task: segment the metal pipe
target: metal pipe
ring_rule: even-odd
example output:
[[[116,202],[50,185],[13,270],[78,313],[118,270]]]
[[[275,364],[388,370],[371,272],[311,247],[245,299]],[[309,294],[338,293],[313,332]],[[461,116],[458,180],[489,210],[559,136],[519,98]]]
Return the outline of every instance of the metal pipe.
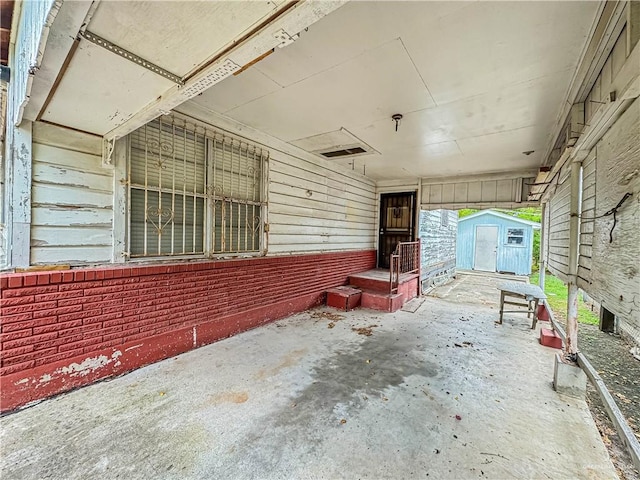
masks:
[[[541,208],[541,215],[542,223],[541,221],[540,239],[539,262],[539,285],[540,289],[544,292],[545,288],[546,264],[545,237],[547,230],[547,226],[545,225],[547,209],[548,208],[547,203],[542,203]]]
[[[568,294],[566,327],[567,339],[565,343],[565,354],[574,361],[576,360],[578,351],[577,342],[578,320],[577,322],[578,308],[578,288],[577,284],[578,266],[579,242],[580,226],[579,222],[580,208],[580,202],[581,166],[581,162],[571,162],[571,187],[570,206],[569,239]]]

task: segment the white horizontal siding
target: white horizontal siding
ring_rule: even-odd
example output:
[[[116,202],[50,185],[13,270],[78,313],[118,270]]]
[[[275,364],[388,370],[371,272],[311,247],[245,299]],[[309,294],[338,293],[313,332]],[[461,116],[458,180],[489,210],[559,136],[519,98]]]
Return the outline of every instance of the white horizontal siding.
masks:
[[[559,185],[549,204],[549,222],[547,232],[547,247],[546,251],[547,259],[547,266],[552,273],[564,281],[567,281],[569,258],[569,237],[570,203],[571,183],[569,177],[560,172],[560,177],[564,177],[564,181]]]
[[[372,182],[323,160],[312,161],[299,158],[279,152],[273,152],[269,167],[268,212],[269,223],[268,254],[316,252],[374,248],[376,230],[375,215],[377,206],[375,186]]]
[[[640,178],[638,171],[640,152],[640,143],[637,136],[640,131],[640,99],[636,99],[626,112],[622,115],[597,144],[596,195],[597,200],[596,217],[594,228],[592,247],[592,283],[587,290],[590,295],[619,318],[622,331],[630,336],[640,345],[640,268],[639,264],[640,252]],[[627,192],[633,194],[618,211],[616,225],[613,229],[613,216],[601,216],[616,205]]]
[[[596,211],[596,150],[594,149],[583,163],[582,180],[582,201],[581,210],[580,233],[578,275],[577,283],[580,288],[586,289],[591,282],[593,234],[594,230]]]
[[[348,169],[299,149],[289,144],[191,103],[187,102],[177,109],[182,113],[266,148],[269,152],[267,194],[267,255],[274,255],[364,249],[374,249],[377,234],[376,213],[378,207],[376,182]]]
[[[101,138],[43,123],[35,122],[33,136],[31,264],[54,264],[58,263],[81,264],[110,262],[112,257],[113,194],[113,171],[101,167]]]

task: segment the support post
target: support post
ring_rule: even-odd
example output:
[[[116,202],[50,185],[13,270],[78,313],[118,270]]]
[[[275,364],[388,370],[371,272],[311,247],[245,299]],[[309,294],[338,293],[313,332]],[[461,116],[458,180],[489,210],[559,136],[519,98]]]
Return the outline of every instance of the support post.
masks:
[[[545,236],[547,230],[547,226],[545,225],[546,217],[547,204],[542,202],[541,211],[541,223],[540,238],[539,261],[539,287],[544,293],[545,287],[546,263]]]
[[[32,122],[23,120],[22,125],[14,128],[11,149],[11,156],[8,160],[11,164],[11,174],[8,179],[10,192],[9,208],[11,209],[10,221],[12,222],[10,228],[10,267],[28,267],[30,263],[31,210],[32,149]]]
[[[129,259],[128,244],[126,234],[127,234],[128,202],[128,194],[129,188],[127,170],[127,156],[129,145],[129,138],[125,137],[115,142],[115,150],[113,154],[114,164],[114,208],[113,231],[113,252],[112,263],[124,263]]]
[[[568,291],[567,312],[565,354],[571,360],[576,361],[578,349],[577,347],[578,315],[578,288],[577,284],[578,268],[580,216],[581,190],[581,171],[582,163],[573,161],[571,164],[571,186],[570,207],[569,252]]]

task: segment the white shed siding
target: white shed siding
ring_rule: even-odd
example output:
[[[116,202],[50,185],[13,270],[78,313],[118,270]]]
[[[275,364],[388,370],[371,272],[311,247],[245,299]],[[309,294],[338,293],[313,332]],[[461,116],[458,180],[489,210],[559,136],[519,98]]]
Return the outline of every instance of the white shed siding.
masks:
[[[598,217],[615,206],[627,192],[633,194],[620,209],[617,215],[617,224],[613,232],[613,242],[609,237],[613,222],[612,216],[595,219],[593,239],[592,284],[586,291],[606,308],[616,314],[620,320],[622,330],[640,343],[640,147],[640,99],[636,99],[630,107],[611,128],[597,145],[596,195]]]
[[[53,264],[58,263],[81,264],[110,262],[112,257],[113,191],[113,172],[101,166],[101,137],[95,136],[38,122],[34,124],[33,138],[31,264]]]
[[[547,265],[549,270],[555,275],[566,282],[567,280],[569,260],[569,234],[571,181],[568,174],[568,169],[563,168],[559,175],[561,182],[557,187],[555,194],[549,203],[549,214],[550,222],[547,230],[548,234],[547,253]]]
[[[314,161],[300,158],[280,152],[273,152],[270,160],[269,169],[268,218],[269,223],[268,254],[296,253],[358,249],[370,249],[375,247],[375,232],[376,195],[374,182],[320,159]]]
[[[580,288],[587,289],[591,281],[592,259],[592,252],[594,225],[594,218],[596,214],[596,153],[594,149],[585,160],[583,165],[581,219],[580,224],[580,240],[579,255],[578,278],[577,283]]]

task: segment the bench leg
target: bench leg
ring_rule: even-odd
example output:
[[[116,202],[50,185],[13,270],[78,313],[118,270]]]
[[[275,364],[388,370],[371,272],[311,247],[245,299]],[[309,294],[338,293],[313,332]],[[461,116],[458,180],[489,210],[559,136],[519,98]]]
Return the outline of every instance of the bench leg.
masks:
[[[503,316],[504,304],[505,295],[503,291],[501,291],[500,304],[500,313],[499,324],[502,324],[503,320]]]
[[[537,322],[538,318],[537,315],[539,302],[538,299],[535,299],[534,304],[533,318],[532,325],[531,329],[535,329]]]

